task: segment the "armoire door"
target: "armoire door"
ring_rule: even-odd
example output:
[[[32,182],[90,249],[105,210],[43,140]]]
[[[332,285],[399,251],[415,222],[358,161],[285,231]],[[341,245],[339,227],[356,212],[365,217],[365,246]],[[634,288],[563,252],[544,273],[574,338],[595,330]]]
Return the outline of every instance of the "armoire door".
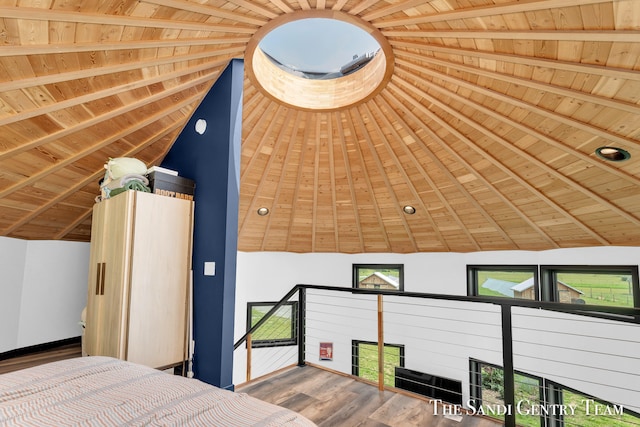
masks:
[[[84,335],[83,340],[83,345],[85,350],[88,355],[101,355],[101,336],[102,324],[101,317],[103,308],[102,305],[101,291],[103,284],[104,269],[106,265],[103,261],[103,245],[102,234],[105,210],[102,206],[96,204],[93,208],[89,269],[88,284],[88,293]]]
[[[135,205],[135,191],[128,191],[102,202],[107,203],[103,233],[103,259],[105,263],[105,275],[101,298],[103,298],[101,319],[102,323],[101,340],[102,354],[123,359],[126,355],[126,331],[128,323],[128,304],[130,281],[131,250],[133,229],[133,220]]]
[[[130,274],[129,317],[127,360],[157,368],[173,365],[184,361],[186,357],[188,288],[191,265],[191,253],[193,202],[185,200],[145,193],[137,193],[133,226],[132,261]]]
[[[125,303],[128,299],[128,279],[131,239],[133,202],[131,196],[126,194],[100,202],[95,205],[93,211],[87,314],[85,334],[85,347],[87,354],[125,358],[125,330],[126,322]]]

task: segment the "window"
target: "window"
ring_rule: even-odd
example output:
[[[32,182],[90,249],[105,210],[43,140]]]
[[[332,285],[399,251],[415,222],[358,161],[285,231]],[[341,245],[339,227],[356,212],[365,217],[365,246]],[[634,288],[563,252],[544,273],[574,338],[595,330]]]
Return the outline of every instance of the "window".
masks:
[[[588,426],[595,427],[619,427],[640,426],[640,418],[637,413],[628,410],[620,405],[605,402],[545,379],[518,372],[514,373],[514,397],[515,407],[509,408],[504,405],[504,372],[502,367],[470,359],[471,383],[471,399],[469,403],[474,414],[485,415],[498,420],[504,420],[505,412],[509,410],[516,416],[516,425],[527,427],[551,426],[578,427]]]
[[[559,396],[560,404],[573,408],[573,411],[563,416],[562,414],[556,415],[550,414],[548,418],[548,425],[558,425],[566,427],[581,427],[585,426],[604,427],[628,427],[640,425],[640,417],[625,408],[621,405],[617,405],[599,400],[587,395],[554,383],[549,382],[548,386],[549,392]]]
[[[399,264],[353,264],[353,288],[366,289],[375,289],[397,291],[404,291],[403,272],[403,265]]]
[[[367,380],[378,383],[378,344],[375,342],[352,340],[352,374]],[[389,344],[384,343],[384,385],[392,387],[395,385],[395,366],[404,367],[404,359],[405,357],[403,345]]]
[[[467,267],[467,277],[468,295],[473,296],[485,296],[509,298],[517,298],[533,300],[538,300],[538,287],[537,266],[493,266],[489,265],[483,266],[475,265],[471,265]]]
[[[640,307],[640,294],[638,284],[638,266],[540,266],[543,300],[577,304],[588,304],[623,307]]]
[[[498,420],[504,420],[506,410],[516,414],[516,425],[530,427],[539,427],[541,423],[540,417],[530,415],[535,409],[540,407],[543,401],[542,386],[543,379],[515,372],[515,401],[518,408],[507,408],[504,401],[504,372],[502,367],[477,361],[471,359],[471,370],[472,376],[471,389],[472,409],[476,414],[485,415]]]
[[[265,347],[295,345],[297,344],[297,330],[296,326],[297,312],[297,302],[289,302],[283,304],[258,328],[252,333],[252,348]],[[276,304],[268,302],[260,303],[249,302],[247,311],[248,315],[247,324],[249,329],[258,323]]]

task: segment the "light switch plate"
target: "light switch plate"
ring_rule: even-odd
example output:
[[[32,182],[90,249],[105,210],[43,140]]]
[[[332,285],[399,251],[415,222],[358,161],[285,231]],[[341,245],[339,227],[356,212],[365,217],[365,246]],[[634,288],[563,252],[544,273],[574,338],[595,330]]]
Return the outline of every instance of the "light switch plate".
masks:
[[[205,262],[204,265],[204,275],[207,276],[215,276],[215,262]]]

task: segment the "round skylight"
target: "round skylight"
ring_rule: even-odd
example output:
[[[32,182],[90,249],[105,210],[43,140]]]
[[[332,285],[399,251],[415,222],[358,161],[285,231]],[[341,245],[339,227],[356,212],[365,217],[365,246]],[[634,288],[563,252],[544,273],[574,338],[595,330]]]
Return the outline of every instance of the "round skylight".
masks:
[[[269,32],[259,43],[259,48],[278,65],[287,71],[306,78],[337,78],[356,70],[359,64],[365,65],[380,49],[380,45],[368,32],[352,24],[334,19],[322,18],[306,18],[283,24]]]
[[[290,106],[311,110],[331,110],[356,104],[370,98],[380,91],[391,77],[393,65],[391,46],[378,30],[365,21],[343,12],[324,10],[314,10],[286,14],[267,23],[256,33],[248,44],[245,63],[245,68],[249,77],[257,87],[270,97]]]

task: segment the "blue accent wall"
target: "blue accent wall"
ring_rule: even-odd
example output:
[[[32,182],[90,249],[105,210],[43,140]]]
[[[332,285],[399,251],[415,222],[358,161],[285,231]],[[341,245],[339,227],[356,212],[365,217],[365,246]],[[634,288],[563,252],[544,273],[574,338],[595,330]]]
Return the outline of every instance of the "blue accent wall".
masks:
[[[193,308],[195,349],[194,358],[194,372],[196,378],[222,388],[233,389],[233,353],[238,217],[243,76],[244,72],[244,61],[233,59],[212,87],[192,116],[161,165],[178,171],[179,175],[194,180],[196,184],[194,196],[195,206],[193,256]],[[208,124],[203,136],[195,132],[195,122],[199,119],[205,119]],[[215,276],[204,276],[204,262],[215,262]]]

